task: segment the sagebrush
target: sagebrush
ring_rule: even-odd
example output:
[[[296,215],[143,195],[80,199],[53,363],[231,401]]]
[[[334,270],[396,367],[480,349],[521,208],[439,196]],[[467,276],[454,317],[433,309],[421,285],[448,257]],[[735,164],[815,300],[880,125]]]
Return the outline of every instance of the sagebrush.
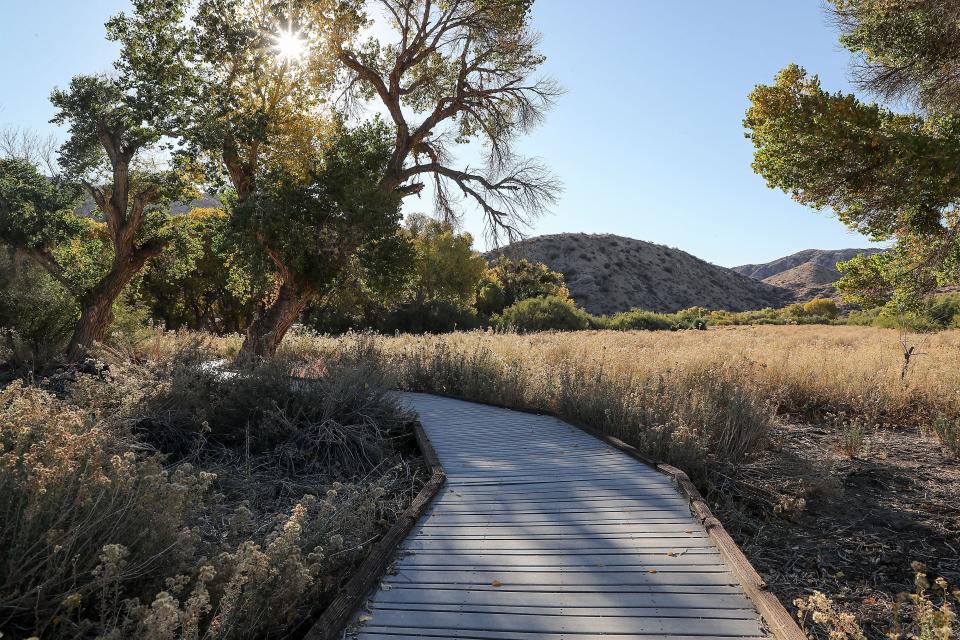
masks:
[[[411,466],[410,416],[389,397],[369,355],[361,349],[335,351],[308,364],[290,359],[238,369],[225,369],[200,345],[179,341],[168,357],[142,362],[108,354],[97,373],[79,374],[69,371],[33,384],[17,381],[0,390],[0,594],[0,630],[13,637],[76,638],[242,638],[289,637],[301,634],[377,538],[388,528],[419,488],[416,466]]]

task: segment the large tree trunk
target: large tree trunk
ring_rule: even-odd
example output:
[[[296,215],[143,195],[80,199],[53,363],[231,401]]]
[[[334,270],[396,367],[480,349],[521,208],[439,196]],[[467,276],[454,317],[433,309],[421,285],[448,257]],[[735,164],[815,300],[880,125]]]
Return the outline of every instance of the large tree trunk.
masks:
[[[78,363],[95,343],[102,342],[113,319],[113,304],[133,277],[141,270],[146,262],[160,253],[163,247],[163,242],[152,242],[141,247],[127,257],[115,259],[111,270],[96,286],[80,298],[81,316],[77,323],[67,351],[69,361]]]
[[[286,333],[313,298],[314,292],[312,288],[287,281],[282,285],[275,301],[258,317],[249,325],[240,353],[240,359],[261,358],[268,358],[273,356]]]
[[[113,320],[113,313],[112,308],[115,298],[104,293],[95,296],[91,295],[84,300],[80,318],[75,327],[68,349],[68,359],[72,362],[77,362],[83,358],[95,343],[102,342]]]

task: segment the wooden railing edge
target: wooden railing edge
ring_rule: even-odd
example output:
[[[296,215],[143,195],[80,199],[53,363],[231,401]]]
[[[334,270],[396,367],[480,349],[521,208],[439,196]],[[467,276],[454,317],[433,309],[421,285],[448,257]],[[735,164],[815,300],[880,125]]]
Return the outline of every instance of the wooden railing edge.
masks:
[[[567,423],[608,444],[671,478],[678,491],[688,499],[690,510],[701,522],[734,576],[750,600],[754,603],[764,622],[777,640],[807,640],[807,636],[776,596],[769,591],[765,582],[721,523],[713,514],[705,500],[684,471],[656,461],[644,455],[634,447],[613,436],[601,432],[584,424],[559,416],[548,410],[519,407],[487,401],[478,401],[448,393],[434,392],[422,392],[429,394],[533,414],[550,416]]]
[[[735,577],[758,610],[767,626],[778,640],[806,640],[807,636],[776,596],[768,590],[765,582],[721,523],[712,513],[707,503],[684,471],[667,464],[657,464],[656,469],[671,478],[681,493],[687,497],[691,511],[701,522]]]
[[[335,640],[342,637],[354,613],[360,609],[368,595],[374,590],[395,556],[399,547],[446,481],[446,475],[434,448],[418,420],[414,427],[415,436],[426,463],[431,471],[431,476],[408,507],[375,546],[337,596],[324,611],[304,636],[304,640]]]

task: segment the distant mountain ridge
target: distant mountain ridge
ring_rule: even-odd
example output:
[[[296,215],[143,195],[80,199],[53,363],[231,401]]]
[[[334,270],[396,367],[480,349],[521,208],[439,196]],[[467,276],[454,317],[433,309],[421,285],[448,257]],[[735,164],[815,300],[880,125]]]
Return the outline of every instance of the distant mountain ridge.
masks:
[[[732,268],[737,272],[768,284],[790,290],[798,301],[807,300],[818,297],[834,297],[837,293],[833,283],[839,279],[841,274],[836,268],[836,263],[849,260],[858,255],[871,255],[882,252],[882,249],[866,248],[856,249],[824,250],[812,249],[801,251],[767,263],[743,265]]]
[[[533,237],[484,254],[488,260],[500,254],[544,263],[551,269],[563,273],[572,296],[581,307],[594,314],[610,314],[637,308],[660,312],[672,312],[695,306],[739,311],[782,306],[794,300],[791,291],[709,263],[681,250],[639,240],[611,234],[564,233]]]

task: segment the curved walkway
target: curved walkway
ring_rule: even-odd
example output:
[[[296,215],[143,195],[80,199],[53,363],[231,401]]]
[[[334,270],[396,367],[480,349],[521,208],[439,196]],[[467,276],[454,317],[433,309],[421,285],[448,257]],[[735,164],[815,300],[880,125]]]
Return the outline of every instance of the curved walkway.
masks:
[[[601,441],[557,419],[423,394],[404,394],[405,400],[417,411],[449,479],[401,548],[400,556],[371,599],[353,636],[363,640],[409,640],[413,638],[476,640],[600,640],[636,638],[769,638],[753,605],[729,571],[713,543],[669,478]]]

